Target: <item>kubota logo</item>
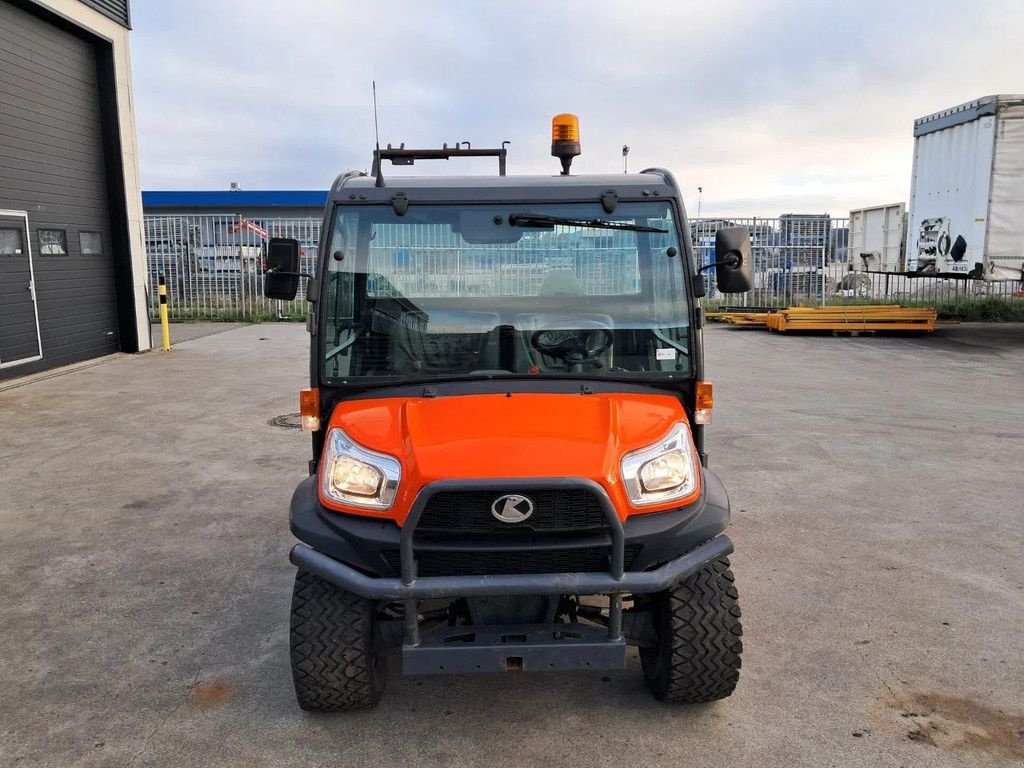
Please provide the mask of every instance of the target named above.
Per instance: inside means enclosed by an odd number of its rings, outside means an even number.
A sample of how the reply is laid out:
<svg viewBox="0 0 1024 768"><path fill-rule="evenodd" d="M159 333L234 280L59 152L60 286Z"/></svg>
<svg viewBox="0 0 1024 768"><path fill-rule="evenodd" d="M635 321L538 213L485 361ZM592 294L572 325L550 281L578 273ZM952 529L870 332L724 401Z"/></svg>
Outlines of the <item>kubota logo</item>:
<svg viewBox="0 0 1024 768"><path fill-rule="evenodd" d="M499 496L492 504L492 515L498 520L505 523L519 523L529 518L534 513L534 503L525 496L514 494Z"/></svg>

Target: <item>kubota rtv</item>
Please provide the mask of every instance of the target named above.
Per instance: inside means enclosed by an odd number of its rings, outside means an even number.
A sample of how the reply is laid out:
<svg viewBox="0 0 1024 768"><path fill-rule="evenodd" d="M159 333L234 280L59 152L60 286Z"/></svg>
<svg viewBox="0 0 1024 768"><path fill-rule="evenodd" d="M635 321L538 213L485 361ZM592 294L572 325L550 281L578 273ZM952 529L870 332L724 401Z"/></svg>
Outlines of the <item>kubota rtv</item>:
<svg viewBox="0 0 1024 768"><path fill-rule="evenodd" d="M384 686L386 658L396 656L406 674L623 668L627 645L636 645L649 688L661 700L696 704L728 696L737 684L741 651L740 611L729 561L729 500L721 482L707 467L703 434L712 409L711 385L704 381L700 307L706 280L695 262L680 190L669 172L652 168L636 174L570 176L570 162L580 151L578 121L564 114L554 120L552 152L562 160L562 175L505 176L506 149L376 150L372 174L343 174L330 189L315 274L308 275L311 386L301 396L303 425L313 433L310 475L294 492L290 514L296 575L291 617L291 657L298 702L309 710L351 710L374 705ZM748 290L751 270L749 233L731 227L717 231L717 288L724 293ZM381 165L479 155L497 156L500 174L492 177L391 177ZM301 276L297 241L274 238L267 247L266 295L294 299Z"/></svg>

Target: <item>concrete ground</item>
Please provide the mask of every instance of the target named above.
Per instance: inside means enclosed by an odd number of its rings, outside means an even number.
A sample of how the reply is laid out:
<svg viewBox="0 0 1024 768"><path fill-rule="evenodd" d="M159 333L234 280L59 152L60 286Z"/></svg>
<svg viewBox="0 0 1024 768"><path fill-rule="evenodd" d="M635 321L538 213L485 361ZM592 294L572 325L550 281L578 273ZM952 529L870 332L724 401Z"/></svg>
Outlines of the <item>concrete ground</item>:
<svg viewBox="0 0 1024 768"><path fill-rule="evenodd" d="M954 326L926 338L841 338L778 335L716 327L707 331L707 369L716 386L715 423L709 433L711 462L730 490L734 507L735 568L743 606L746 650L740 686L732 699L701 708L671 708L650 700L634 653L625 672L591 674L392 678L380 708L352 716L309 716L293 701L286 645L291 577L286 505L309 457L307 436L269 424L267 419L294 411L306 369L305 330L290 324L240 327L177 344L174 352L136 355L0 393L0 766L395 766L563 765L598 766L998 766L1024 763L1024 506L1023 327Z"/></svg>
<svg viewBox="0 0 1024 768"><path fill-rule="evenodd" d="M171 322L169 326L172 348L180 343L242 327L247 324L234 322ZM162 333L159 322L153 322L151 326L151 341L154 349L161 349Z"/></svg>

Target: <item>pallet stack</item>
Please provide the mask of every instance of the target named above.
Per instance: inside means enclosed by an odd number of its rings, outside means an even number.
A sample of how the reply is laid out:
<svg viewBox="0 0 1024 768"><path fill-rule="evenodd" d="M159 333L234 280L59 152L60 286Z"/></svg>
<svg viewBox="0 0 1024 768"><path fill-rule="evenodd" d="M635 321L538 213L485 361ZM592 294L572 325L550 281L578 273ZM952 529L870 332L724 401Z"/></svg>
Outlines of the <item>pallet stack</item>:
<svg viewBox="0 0 1024 768"><path fill-rule="evenodd" d="M768 312L710 312L706 314L708 319L737 326L750 327L765 327L767 323Z"/></svg>
<svg viewBox="0 0 1024 768"><path fill-rule="evenodd" d="M852 306L789 308L767 315L766 324L770 330L779 332L794 331L829 331L854 335L879 331L922 332L934 332L937 315L936 310L931 308L910 308L891 305L873 306Z"/></svg>

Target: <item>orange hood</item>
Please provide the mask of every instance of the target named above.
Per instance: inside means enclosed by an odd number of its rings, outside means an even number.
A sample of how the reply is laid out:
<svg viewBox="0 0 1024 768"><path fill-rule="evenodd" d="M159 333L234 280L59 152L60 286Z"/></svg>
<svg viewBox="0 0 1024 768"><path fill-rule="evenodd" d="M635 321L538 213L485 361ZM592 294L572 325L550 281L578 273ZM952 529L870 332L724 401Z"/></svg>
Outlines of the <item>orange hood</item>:
<svg viewBox="0 0 1024 768"><path fill-rule="evenodd" d="M373 512L329 504L345 511L387 517L402 524L418 491L425 485L436 480L470 478L573 477L592 479L605 487L621 514L630 509L619 478L619 462L624 453L651 445L666 434L674 423L687 419L679 400L669 395L515 393L467 395L432 398L395 398L345 401L336 406L328 427L339 427L358 443L370 449L397 457L402 465L402 476L395 504L385 512ZM644 507L643 512L658 511L664 507ZM667 506L677 507L687 500L676 500Z"/></svg>

